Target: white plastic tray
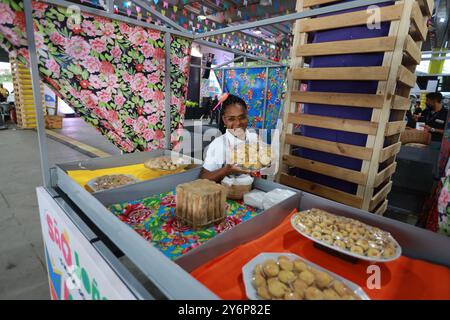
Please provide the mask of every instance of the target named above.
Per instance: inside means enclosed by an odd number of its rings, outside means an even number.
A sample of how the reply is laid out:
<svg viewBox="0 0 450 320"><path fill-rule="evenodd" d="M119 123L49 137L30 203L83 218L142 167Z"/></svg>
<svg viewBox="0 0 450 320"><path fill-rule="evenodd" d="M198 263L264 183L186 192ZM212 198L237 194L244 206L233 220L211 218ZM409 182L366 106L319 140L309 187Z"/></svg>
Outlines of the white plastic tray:
<svg viewBox="0 0 450 320"><path fill-rule="evenodd" d="M280 253L262 253L257 256L245 265L242 270L243 276L246 292L247 297L252 300L262 300L257 294L256 289L252 286L253 271L256 265L264 263L266 260L271 259L277 261L279 256L285 256L292 260L299 259L305 262L307 265L327 273L335 279L340 281L353 291L361 300L370 300L370 299L361 287L350 281L346 279L299 256L295 254L282 252Z"/></svg>
<svg viewBox="0 0 450 320"><path fill-rule="evenodd" d="M350 251L346 250L317 239L303 232L296 222L295 223L296 213L291 218L291 224L293 228L303 236L323 246L327 247L336 251L355 258L372 262L389 262L397 259L401 256L402 252L401 248L398 242L390 234L390 240L395 244L397 249L396 253L393 257L387 258L380 257L378 258L374 257L370 257L363 255L359 255Z"/></svg>

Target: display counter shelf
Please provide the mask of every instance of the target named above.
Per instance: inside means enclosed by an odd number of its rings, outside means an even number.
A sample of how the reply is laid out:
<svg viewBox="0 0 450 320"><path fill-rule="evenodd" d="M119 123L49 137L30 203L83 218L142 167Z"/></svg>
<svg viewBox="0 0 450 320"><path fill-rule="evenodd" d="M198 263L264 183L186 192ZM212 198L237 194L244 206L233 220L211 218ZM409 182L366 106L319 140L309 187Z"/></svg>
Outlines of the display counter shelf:
<svg viewBox="0 0 450 320"><path fill-rule="evenodd" d="M102 257L136 298L143 299L158 298L181 299L217 299L217 296L193 277L190 272L240 245L260 237L276 227L295 209L302 210L313 208L320 208L336 214L356 219L390 232L401 245L403 254L408 257L420 259L450 267L450 256L447 251L450 246L449 238L399 222L354 208L262 179L255 179L254 188L267 192L276 188L282 188L296 191L295 195L226 231L218 235L174 260L170 259L131 228L116 217L108 208L112 204L140 199L152 195L173 190L178 184L195 180L200 176L201 166L182 172L114 189L91 194L67 175L67 170L84 168L89 169L97 169L139 163L151 157L168 154L167 150L147 153L140 153L57 165L53 173L53 189L46 190L60 199L59 204L71 209L73 222L78 226L82 225L92 231L82 233L95 247ZM120 253L116 252L115 248L119 249Z"/></svg>

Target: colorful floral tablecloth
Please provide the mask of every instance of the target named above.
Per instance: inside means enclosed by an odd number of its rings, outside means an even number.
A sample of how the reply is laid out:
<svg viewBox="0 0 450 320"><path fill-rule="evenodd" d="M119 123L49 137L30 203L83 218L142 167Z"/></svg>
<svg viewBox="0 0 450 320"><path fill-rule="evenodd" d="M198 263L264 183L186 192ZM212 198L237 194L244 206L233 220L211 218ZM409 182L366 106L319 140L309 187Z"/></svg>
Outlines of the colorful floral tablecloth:
<svg viewBox="0 0 450 320"><path fill-rule="evenodd" d="M173 260L213 238L219 234L228 230L242 222L248 220L262 212L252 207L246 205L241 201L227 200L226 205L227 218L220 224L201 230L195 231L188 227L182 225L175 219L174 212L176 202L175 191L168 192L152 196L139 200L113 205L109 208L113 214L131 227L143 237L166 255Z"/></svg>

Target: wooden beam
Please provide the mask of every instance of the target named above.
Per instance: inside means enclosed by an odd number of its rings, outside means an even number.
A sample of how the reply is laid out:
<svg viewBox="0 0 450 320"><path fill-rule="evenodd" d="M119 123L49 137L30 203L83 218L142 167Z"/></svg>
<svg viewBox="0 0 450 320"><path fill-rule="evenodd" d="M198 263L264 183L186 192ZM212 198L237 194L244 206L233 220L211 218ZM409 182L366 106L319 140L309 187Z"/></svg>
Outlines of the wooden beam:
<svg viewBox="0 0 450 320"><path fill-rule="evenodd" d="M401 142L398 142L394 144L382 149L380 153L379 163L381 163L385 161L395 155L400 151L401 146Z"/></svg>
<svg viewBox="0 0 450 320"><path fill-rule="evenodd" d="M303 125L322 128L358 133L372 135L376 134L377 130L378 124L374 122L357 120L339 118L333 117L321 116L308 114L290 113L288 116L288 123L298 124Z"/></svg>
<svg viewBox="0 0 450 320"><path fill-rule="evenodd" d="M418 3L422 12L425 16L431 17L433 12L434 4L434 0L418 0Z"/></svg>
<svg viewBox="0 0 450 320"><path fill-rule="evenodd" d="M357 159L364 160L370 160L372 156L372 149L364 147L324 140L302 136L290 134L286 134L286 144L293 145L310 149L325 152Z"/></svg>
<svg viewBox="0 0 450 320"><path fill-rule="evenodd" d="M391 191L393 183L391 180L386 186L385 186L371 199L370 204L369 211L373 212L372 211L379 205L379 203L385 199L390 191Z"/></svg>
<svg viewBox="0 0 450 320"><path fill-rule="evenodd" d="M410 106L411 103L409 98L406 98L401 96L395 95L397 96L394 96L392 104L392 109L397 110L409 110Z"/></svg>
<svg viewBox="0 0 450 320"><path fill-rule="evenodd" d="M383 104L384 100L384 95L368 94L342 93L326 92L308 92L292 91L290 97L293 102L305 103L320 104L340 106L360 107L367 108L381 108Z"/></svg>
<svg viewBox="0 0 450 320"><path fill-rule="evenodd" d="M280 181L281 183L291 187L321 196L325 198L333 200L353 207L360 208L362 203L362 198L350 194L336 189L325 186L315 183L296 177L290 176L284 173L280 177Z"/></svg>
<svg viewBox="0 0 450 320"><path fill-rule="evenodd" d="M361 39L352 40L336 41L307 44L298 46L296 50L297 56L318 56L329 55L348 54L365 53L380 52L393 51L395 44L396 37L379 37L375 38Z"/></svg>
<svg viewBox="0 0 450 320"><path fill-rule="evenodd" d="M342 0L304 0L304 2L303 7L308 8L313 6L327 4L337 2Z"/></svg>
<svg viewBox="0 0 450 320"><path fill-rule="evenodd" d="M366 25L372 13L365 10L351 12L323 17L300 20L300 32L308 32L333 29L347 27L362 25ZM401 16L403 8L403 4L389 6L380 8L380 22L399 20Z"/></svg>
<svg viewBox="0 0 450 320"><path fill-rule="evenodd" d="M405 67L401 65L400 64L399 69L397 79L399 82L411 88L412 88L415 86L416 82L416 75L410 71Z"/></svg>
<svg viewBox="0 0 450 320"><path fill-rule="evenodd" d="M427 37L428 30L425 17L423 17L419 6L417 2L413 3L413 7L411 15L412 29L412 38L417 41L425 41Z"/></svg>
<svg viewBox="0 0 450 320"><path fill-rule="evenodd" d="M391 136L403 132L406 126L406 122L402 120L403 121L399 121L389 122L386 124L385 135L386 136Z"/></svg>
<svg viewBox="0 0 450 320"><path fill-rule="evenodd" d="M386 199L383 203L374 213L374 214L379 215L383 215L387 209L388 205L388 200Z"/></svg>
<svg viewBox="0 0 450 320"><path fill-rule="evenodd" d="M397 167L397 163L395 162L394 162L378 173L375 179L374 186L375 188L380 186L385 180L394 174Z"/></svg>
<svg viewBox="0 0 450 320"><path fill-rule="evenodd" d="M293 78L296 80L359 80L363 81L368 80L373 80L386 81L388 77L389 71L389 67L338 67L336 68L301 68L293 70Z"/></svg>
<svg viewBox="0 0 450 320"><path fill-rule="evenodd" d="M419 47L416 44L410 35L408 35L405 42L405 49L404 47L405 52L410 59L417 65L419 65L421 61L421 51Z"/></svg>
<svg viewBox="0 0 450 320"><path fill-rule="evenodd" d="M317 173L336 178L342 180L354 183L361 185L365 184L368 176L358 171L348 169L312 160L296 156L290 155L285 155L283 158L285 164L289 166L298 168Z"/></svg>
<svg viewBox="0 0 450 320"><path fill-rule="evenodd" d="M295 52L295 48L302 44L308 43L308 33L300 33L300 20L296 21L294 21L293 30L294 37L292 46L290 49L290 65L287 71L286 81L287 83L287 92L290 92L300 90L301 85L300 81L293 80L292 70L303 67L305 60L303 57L296 57ZM280 142L281 150L278 161L282 164L282 156L285 154L289 155L291 152L291 146L286 143L286 134L293 132L293 125L287 123L288 113L297 111L297 103L291 100L291 95L288 93L284 102L284 108L282 108L280 117L282 120L283 125ZM303 6L305 0L296 0L296 12L308 11ZM281 172L285 171L285 166L281 165L281 167L276 176L276 181L279 181Z"/></svg>

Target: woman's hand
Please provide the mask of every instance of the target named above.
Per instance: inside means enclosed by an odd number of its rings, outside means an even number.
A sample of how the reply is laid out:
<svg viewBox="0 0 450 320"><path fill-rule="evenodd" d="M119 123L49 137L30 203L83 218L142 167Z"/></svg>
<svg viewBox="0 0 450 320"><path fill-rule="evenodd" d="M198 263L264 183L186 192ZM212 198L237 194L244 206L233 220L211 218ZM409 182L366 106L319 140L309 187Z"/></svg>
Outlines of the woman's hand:
<svg viewBox="0 0 450 320"><path fill-rule="evenodd" d="M250 174L250 171L246 170L243 169L235 165L228 164L224 167L225 169L226 175L235 174Z"/></svg>

